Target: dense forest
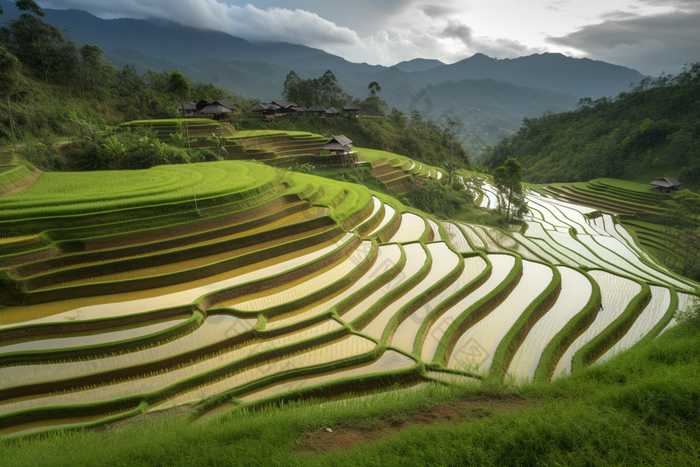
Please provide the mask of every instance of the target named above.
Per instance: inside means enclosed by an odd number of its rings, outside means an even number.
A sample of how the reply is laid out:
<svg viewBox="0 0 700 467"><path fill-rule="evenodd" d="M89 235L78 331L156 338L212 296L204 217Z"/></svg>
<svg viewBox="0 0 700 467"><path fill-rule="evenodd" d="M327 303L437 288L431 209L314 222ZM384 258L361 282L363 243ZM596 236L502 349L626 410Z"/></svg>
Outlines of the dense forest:
<svg viewBox="0 0 700 467"><path fill-rule="evenodd" d="M537 183L573 181L586 181L600 177L612 177L644 182L665 176L674 176L687 186L700 186L700 62L686 66L678 76L662 76L656 79L647 78L628 92L623 92L615 98L581 99L575 111L546 115L540 118L525 119L520 130L489 150L481 161L486 167L495 168L509 158L515 158L523 165L523 176L526 181Z"/></svg>

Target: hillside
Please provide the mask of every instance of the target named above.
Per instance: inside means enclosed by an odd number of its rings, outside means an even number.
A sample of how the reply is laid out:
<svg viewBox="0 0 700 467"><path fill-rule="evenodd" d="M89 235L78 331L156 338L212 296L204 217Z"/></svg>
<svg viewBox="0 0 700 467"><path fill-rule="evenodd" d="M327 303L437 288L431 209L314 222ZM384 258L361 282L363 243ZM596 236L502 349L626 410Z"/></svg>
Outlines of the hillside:
<svg viewBox="0 0 700 467"><path fill-rule="evenodd" d="M508 158L515 157L523 165L525 179L534 183L585 181L600 177L615 177L647 183L661 177L672 176L682 181L686 187L697 187L700 183L700 116L698 112L700 99L700 64L693 64L678 76L648 80L630 92L619 94L616 99L582 100L577 110L526 120L519 131L496 146L483 160L484 165L495 168Z"/></svg>
<svg viewBox="0 0 700 467"><path fill-rule="evenodd" d="M407 113L415 109L423 113L423 118L438 121L449 115L458 115L466 122L460 139L475 157L479 157L487 145L493 145L519 128L523 118L535 118L548 111L573 110L577 98L616 95L644 77L632 69L586 59L576 59L558 54L543 54L504 60L498 60L479 54L453 64L444 64L436 60L418 59L388 67L354 63L317 49L286 43L255 44L223 33L187 27L172 22L127 19L103 20L83 11L46 9L46 21L68 32L70 38L80 45L87 43L99 45L105 52L106 59L119 69L132 63L141 75L148 70L177 70L194 81L210 81L234 93L268 102L280 98L285 76L293 69L301 78L312 78L332 69L345 91L362 100L367 94L367 85L375 80L383 86L382 97L393 107ZM3 22L19 16L14 3L2 0L4 9Z"/></svg>

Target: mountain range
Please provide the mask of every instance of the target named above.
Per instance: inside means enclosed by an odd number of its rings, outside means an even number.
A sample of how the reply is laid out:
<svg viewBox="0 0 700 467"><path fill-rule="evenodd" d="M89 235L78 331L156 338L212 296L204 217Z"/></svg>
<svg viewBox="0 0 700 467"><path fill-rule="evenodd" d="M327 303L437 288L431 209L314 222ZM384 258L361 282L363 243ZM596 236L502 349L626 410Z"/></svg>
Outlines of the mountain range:
<svg viewBox="0 0 700 467"><path fill-rule="evenodd" d="M366 98L368 83L378 81L383 89L381 95L391 106L403 111L419 110L425 118L439 119L454 114L465 122L463 140L471 152L478 155L486 144L492 145L519 128L523 118L538 117L544 113L574 109L579 98L613 96L639 82L644 76L632 69L599 61L571 58L560 54L546 53L511 59L495 59L480 53L451 65L432 59L418 59L402 62L390 67L351 62L318 49L290 43L254 43L217 31L193 28L168 21L151 19L101 19L85 11L45 9L45 21L59 28L79 46L86 43L97 44L105 51L105 57L118 68L132 63L140 73L148 70L177 70L194 80L206 80L243 95L269 101L280 98L285 77L292 69L302 78L317 78L327 70L332 70L345 91L359 98ZM4 13L0 20L3 24L18 17L20 13L13 2L0 0Z"/></svg>

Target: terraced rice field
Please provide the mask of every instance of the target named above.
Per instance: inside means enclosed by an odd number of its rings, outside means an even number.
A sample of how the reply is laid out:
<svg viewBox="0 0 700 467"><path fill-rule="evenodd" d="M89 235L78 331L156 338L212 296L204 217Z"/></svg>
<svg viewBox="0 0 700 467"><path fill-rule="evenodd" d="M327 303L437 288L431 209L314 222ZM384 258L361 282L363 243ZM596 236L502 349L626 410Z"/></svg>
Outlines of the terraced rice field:
<svg viewBox="0 0 700 467"><path fill-rule="evenodd" d="M417 241L424 235L426 228L426 221L420 216L410 213L406 213L401 216L402 220L399 229L390 241L393 242L404 243L413 241Z"/></svg>
<svg viewBox="0 0 700 467"><path fill-rule="evenodd" d="M550 267L537 263L527 261L523 262L523 277L505 300L494 309L483 319L467 330L458 340L448 363L448 367L457 369L472 370L488 374L496 349L507 332L530 304L543 292L552 279L553 275ZM483 356L475 357L473 350L475 346L483 351Z"/></svg>
<svg viewBox="0 0 700 467"><path fill-rule="evenodd" d="M465 253L473 251L469 243L462 232L457 225L448 222L444 222L443 227L447 230L448 236L450 243L454 246L457 251L461 253Z"/></svg>
<svg viewBox="0 0 700 467"><path fill-rule="evenodd" d="M231 161L155 168L148 171L42 175L34 185L18 193L0 198L0 276L11 286L0 289L0 436L12 436L52 429L84 427L181 405L191 406L193 417L211 418L226 411L286 398L315 398L363 391L367 387L398 391L434 380L447 384L478 384L485 378L547 379L611 357L674 324L675 303L684 308L694 301L697 285L656 266L614 217L566 199L528 194L532 209L523 233L445 220L427 219L398 202L358 186L245 162ZM392 166L440 179L441 171L393 154ZM309 135L269 134L268 150ZM481 205L495 209L498 201L494 188L484 183ZM366 159L388 159L387 153L367 151ZM242 146L261 135L238 134Z"/></svg>

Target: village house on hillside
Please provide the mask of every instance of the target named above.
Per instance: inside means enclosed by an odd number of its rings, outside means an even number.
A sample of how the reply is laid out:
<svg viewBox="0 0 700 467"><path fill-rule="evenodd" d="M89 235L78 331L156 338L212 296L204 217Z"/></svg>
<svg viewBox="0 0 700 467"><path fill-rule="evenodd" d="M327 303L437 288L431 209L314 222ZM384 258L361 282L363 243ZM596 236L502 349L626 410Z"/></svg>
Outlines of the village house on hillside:
<svg viewBox="0 0 700 467"><path fill-rule="evenodd" d="M210 118L221 121L229 119L232 113L239 109L238 106L225 99L218 99L211 102L205 100L201 100L197 103L191 102L183 104L177 107L178 112L184 116L184 118Z"/></svg>
<svg viewBox="0 0 700 467"><path fill-rule="evenodd" d="M650 183L650 190L665 193L675 193L680 190L681 183L676 179L672 177L663 177L665 178L655 180Z"/></svg>
<svg viewBox="0 0 700 467"><path fill-rule="evenodd" d="M325 151L329 151L329 163L332 165L343 165L354 164L358 162L358 157L357 152L352 151L353 141L343 135L335 137L326 143L323 148Z"/></svg>
<svg viewBox="0 0 700 467"><path fill-rule="evenodd" d="M360 113L361 107L355 104L350 104L343 107L343 111L347 114L351 116L356 116Z"/></svg>

